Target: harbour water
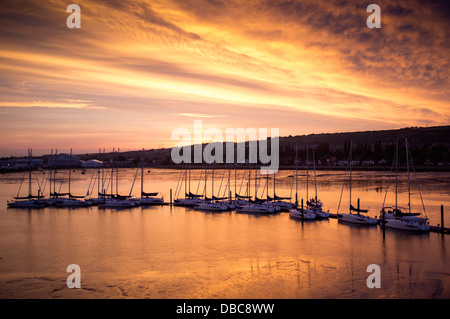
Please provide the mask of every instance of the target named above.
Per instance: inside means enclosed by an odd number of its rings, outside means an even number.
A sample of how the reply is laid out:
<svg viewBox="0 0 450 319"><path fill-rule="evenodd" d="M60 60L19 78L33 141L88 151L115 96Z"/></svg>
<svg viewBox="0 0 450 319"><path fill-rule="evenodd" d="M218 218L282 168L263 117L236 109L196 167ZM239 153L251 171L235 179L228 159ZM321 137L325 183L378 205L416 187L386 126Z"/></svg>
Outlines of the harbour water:
<svg viewBox="0 0 450 319"><path fill-rule="evenodd" d="M6 203L17 191L24 174L18 172L0 175L0 298L262 298L450 298L450 236L437 233L418 234L386 229L384 238L380 226L358 226L340 223L335 219L302 222L290 218L287 212L261 216L230 211L218 213L199 211L182 207L158 206L116 210L93 207L75 209L50 207L38 209L8 209ZM378 216L389 184L386 206L393 205L394 182L388 172L354 171L352 185L352 199L360 198L361 207L369 209L369 216ZM440 204L446 208L446 223L450 224L450 174L439 172L418 172L417 178L431 225L440 224ZM319 171L317 173L317 191L326 211L337 213L345 171ZM183 173L178 170L152 169L149 173L146 168L144 191L149 192L160 192L168 203L171 189L174 195L178 180ZM78 195L85 195L94 170L72 172L71 193ZM277 174L276 191L278 196L295 196L291 171L281 171ZM78 264L81 270L81 289L69 289L66 284L67 268L71 264ZM135 169L120 169L119 194L129 194L136 173ZM370 274L366 268L372 264L379 264L381 272L381 288L368 288L366 280ZM403 173L400 178L398 199L400 206L407 206L407 180ZM228 171L215 170L215 190L223 192L228 176ZM416 187L416 180L411 181L411 201L413 209L422 210L422 205ZM204 185L197 182L201 170L193 170L191 174L191 192L202 192ZM299 198L306 198L305 171L299 171L298 188ZM348 183L344 189L339 212L348 212ZM313 197L315 192L313 175L310 171L308 197ZM242 182L243 171L238 171L237 190L242 186L241 195L246 186L246 181ZM133 186L133 195L140 195L140 187L138 179ZM33 181L44 178L44 172L33 173ZM266 179L261 178L259 194L261 198ZM273 181L269 179L269 195L273 194ZM206 190L209 197L212 190L209 178ZM61 181L61 192L65 191L68 181ZM234 193L234 175L231 171L231 189ZM26 177L21 191L27 192ZM254 179L251 183L251 194L254 194ZM181 191L184 196L184 184Z"/></svg>

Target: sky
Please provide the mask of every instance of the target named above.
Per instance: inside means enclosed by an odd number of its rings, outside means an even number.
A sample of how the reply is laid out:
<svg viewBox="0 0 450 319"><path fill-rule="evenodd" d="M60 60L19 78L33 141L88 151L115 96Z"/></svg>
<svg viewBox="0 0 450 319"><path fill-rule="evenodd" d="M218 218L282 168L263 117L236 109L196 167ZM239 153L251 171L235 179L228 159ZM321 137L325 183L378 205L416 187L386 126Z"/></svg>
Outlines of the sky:
<svg viewBox="0 0 450 319"><path fill-rule="evenodd" d="M72 149L75 154L96 152L100 149L135 150L174 146L180 140L172 140L172 130L184 127L193 132L194 120L202 120L203 128L213 127L223 131L227 128L279 128L280 136L392 129L413 126L450 125L450 42L450 7L447 1L400 0L396 1L238 0L195 0L113 1L7 0L0 3L0 156L26 155L29 147L36 154L49 154L52 148L65 153ZM381 7L381 28L368 29L366 8L373 2ZM66 21L70 14L65 10L73 2L81 7L81 28L68 29Z"/></svg>

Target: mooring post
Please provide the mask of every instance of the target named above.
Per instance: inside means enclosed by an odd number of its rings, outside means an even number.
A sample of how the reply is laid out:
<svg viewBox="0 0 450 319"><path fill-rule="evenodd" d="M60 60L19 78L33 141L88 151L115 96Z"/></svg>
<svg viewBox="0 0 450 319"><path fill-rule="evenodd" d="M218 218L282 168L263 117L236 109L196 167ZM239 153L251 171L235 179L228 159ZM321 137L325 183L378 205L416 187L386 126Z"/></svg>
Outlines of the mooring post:
<svg viewBox="0 0 450 319"><path fill-rule="evenodd" d="M170 203L169 203L171 207L172 205L172 187L170 190Z"/></svg>
<svg viewBox="0 0 450 319"><path fill-rule="evenodd" d="M441 204L441 230L443 234L445 229L444 224L444 206L445 205Z"/></svg>
<svg viewBox="0 0 450 319"><path fill-rule="evenodd" d="M301 207L302 219L302 223L304 219L304 212L303 197L301 200Z"/></svg>

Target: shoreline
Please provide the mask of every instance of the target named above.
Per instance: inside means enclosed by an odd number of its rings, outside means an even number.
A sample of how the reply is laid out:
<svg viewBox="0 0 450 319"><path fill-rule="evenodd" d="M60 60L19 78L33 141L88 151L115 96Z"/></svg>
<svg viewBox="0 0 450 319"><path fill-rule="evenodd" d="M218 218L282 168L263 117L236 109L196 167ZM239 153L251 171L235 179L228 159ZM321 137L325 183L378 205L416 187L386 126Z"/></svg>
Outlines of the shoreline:
<svg viewBox="0 0 450 319"><path fill-rule="evenodd" d="M388 172L393 171L391 166L379 166L376 165L372 166L352 166L352 171L386 171ZM414 168L416 172L450 172L450 166L419 166ZM183 170L187 167L183 165L162 165L155 164L151 165L145 165L144 169L154 168L163 169L176 169ZM345 171L347 166L332 166L316 165L316 171ZM0 174L3 174L17 172L29 171L29 168L22 168L20 169L0 169ZM187 168L194 170L200 170L206 168L210 169L212 164L202 165L197 164ZM285 165L278 168L279 171L294 170L295 166ZM96 167L73 167L70 169L83 170L99 169ZM229 169L230 167L222 164L216 164L213 169ZM37 168L33 168L32 171L42 171L49 170L49 167L41 167ZM308 169L312 170L314 168L303 165L296 168L299 170L304 170ZM243 164L236 167L239 170L248 169L248 164ZM397 171L402 172L407 171L406 166L399 166ZM130 165L126 165L119 168L137 168L136 166ZM68 169L65 167L59 167L56 169L63 170ZM110 166L105 166L104 169L110 169ZM234 165L230 169L234 170ZM257 167L261 168L262 166Z"/></svg>

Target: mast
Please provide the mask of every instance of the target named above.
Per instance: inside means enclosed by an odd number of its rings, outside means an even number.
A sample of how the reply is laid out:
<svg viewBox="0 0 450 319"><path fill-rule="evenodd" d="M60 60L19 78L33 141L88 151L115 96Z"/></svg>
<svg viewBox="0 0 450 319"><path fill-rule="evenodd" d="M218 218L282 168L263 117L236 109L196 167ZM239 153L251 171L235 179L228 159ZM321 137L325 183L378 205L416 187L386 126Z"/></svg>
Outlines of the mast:
<svg viewBox="0 0 450 319"><path fill-rule="evenodd" d="M313 162L314 174L315 190L315 200L317 204L317 189L316 172L315 161L315 157L314 148L313 150Z"/></svg>
<svg viewBox="0 0 450 319"><path fill-rule="evenodd" d="M273 201L275 201L275 197L276 195L275 191L276 185L276 176L275 176L276 174L274 170L273 177L273 186L274 196Z"/></svg>
<svg viewBox="0 0 450 319"><path fill-rule="evenodd" d="M295 151L295 181L296 193L296 197L295 195L296 200L295 203L297 207L298 205L298 170L297 153L297 146L296 144Z"/></svg>
<svg viewBox="0 0 450 319"><path fill-rule="evenodd" d="M119 194L118 189L118 183L119 177L118 179L119 171L119 156L120 148L118 148L117 155L116 172L116 196L118 197Z"/></svg>
<svg viewBox="0 0 450 319"><path fill-rule="evenodd" d="M410 194L411 196L410 187L410 180L409 163L409 159L408 142L406 138L406 149L407 165L408 183L408 206L409 212L411 215L411 211Z"/></svg>
<svg viewBox="0 0 450 319"><path fill-rule="evenodd" d="M143 159L144 152L144 148L143 147L141 154L140 164L141 166L141 199L143 195L143 186L144 172L143 174L144 170Z"/></svg>
<svg viewBox="0 0 450 319"><path fill-rule="evenodd" d="M72 160L72 149L70 149L69 162L69 180L68 187L69 199L71 195L71 174L72 166L71 168Z"/></svg>
<svg viewBox="0 0 450 319"><path fill-rule="evenodd" d="M249 162L249 175L248 175L249 177L247 185L247 193L246 195L250 197L251 196L250 193L251 183L250 185L251 181L251 166Z"/></svg>
<svg viewBox="0 0 450 319"><path fill-rule="evenodd" d="M111 169L111 199L113 196L113 191L114 177L113 179L114 175L114 157L115 149L113 148L112 156Z"/></svg>
<svg viewBox="0 0 450 319"><path fill-rule="evenodd" d="M307 150L306 167L306 200L308 203L309 199L308 193L309 183L309 147L307 144Z"/></svg>
<svg viewBox="0 0 450 319"><path fill-rule="evenodd" d="M98 193L97 198L99 198L100 192L100 166L98 166L97 177L97 189ZM99 147L99 159L101 162L101 150Z"/></svg>
<svg viewBox="0 0 450 319"><path fill-rule="evenodd" d="M31 198L32 194L32 183L31 178L32 180L31 175L32 175L31 172L32 168L31 164L32 150L30 149L28 149L29 163L29 186L28 184L29 191L29 195Z"/></svg>
<svg viewBox="0 0 450 319"><path fill-rule="evenodd" d="M54 167L53 178L54 178L53 189L54 187L53 192L55 195L56 191L56 176L57 172L56 167L57 151L57 148L55 151L55 157L53 163L52 163ZM56 197L58 197L57 195Z"/></svg>
<svg viewBox="0 0 450 319"><path fill-rule="evenodd" d="M398 139L397 137L396 153L395 157L396 161L396 168L395 166L396 172L396 180L395 178L396 183L395 190L395 212L397 212L398 208L398 159L399 161L398 154L398 150L399 146L398 143Z"/></svg>
<svg viewBox="0 0 450 319"><path fill-rule="evenodd" d="M205 180L204 191L205 201L207 197L206 188L207 190L207 166L205 166Z"/></svg>
<svg viewBox="0 0 450 319"><path fill-rule="evenodd" d="M187 195L186 196L187 192L187 164L185 164L185 179L184 177L185 184L184 182L185 186L185 193L184 191L185 195L185 199Z"/></svg>
<svg viewBox="0 0 450 319"><path fill-rule="evenodd" d="M237 164L235 161L234 166L234 171L235 187L235 194L234 196L236 202L237 198L237 196L236 198L237 192L237 176L236 178L237 170Z"/></svg>
<svg viewBox="0 0 450 319"><path fill-rule="evenodd" d="M350 213L351 213L352 195L352 142L350 142L350 146L349 163L350 163L349 166L349 185L350 207Z"/></svg>
<svg viewBox="0 0 450 319"><path fill-rule="evenodd" d="M255 163L255 202L257 199L257 178L258 174L257 176L258 170L257 171L257 166Z"/></svg>
<svg viewBox="0 0 450 319"><path fill-rule="evenodd" d="M102 174L101 172L102 178L102 192L103 196L101 197L105 198L106 194L105 184L104 167L105 167L104 163L105 153L105 149L103 149L102 166Z"/></svg>
<svg viewBox="0 0 450 319"><path fill-rule="evenodd" d="M50 184L49 185L50 191L50 195L49 199L50 198L52 197L52 169L53 164L49 165L50 170L49 175L50 175L49 180ZM53 158L53 149L51 149L51 154L49 162L50 163Z"/></svg>

